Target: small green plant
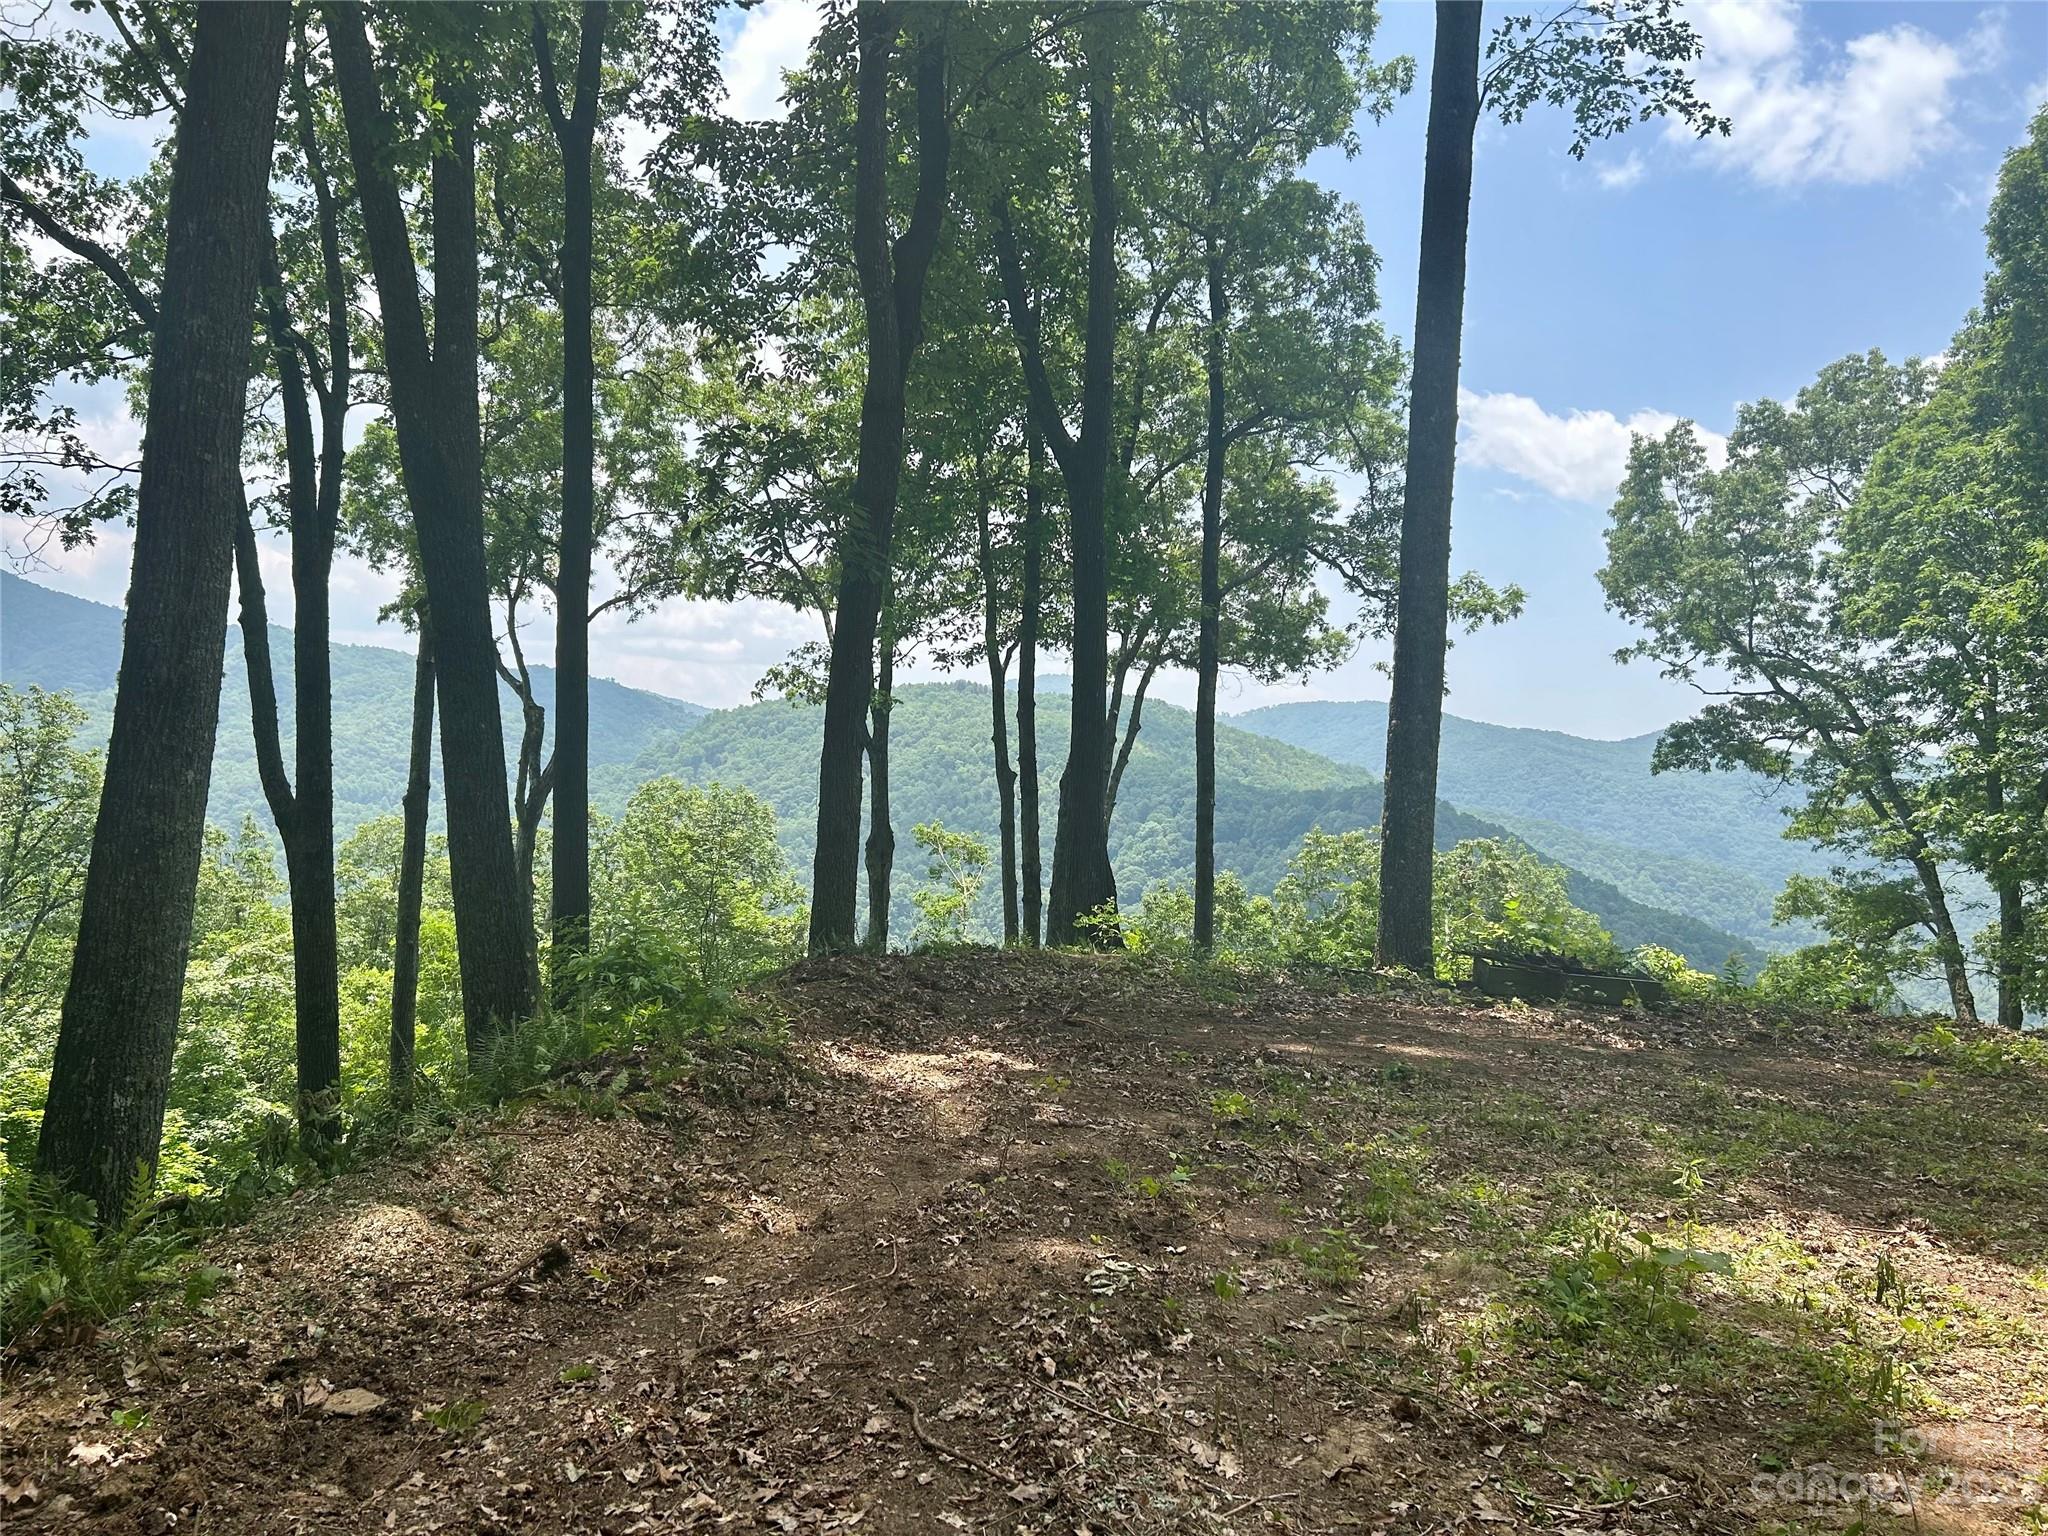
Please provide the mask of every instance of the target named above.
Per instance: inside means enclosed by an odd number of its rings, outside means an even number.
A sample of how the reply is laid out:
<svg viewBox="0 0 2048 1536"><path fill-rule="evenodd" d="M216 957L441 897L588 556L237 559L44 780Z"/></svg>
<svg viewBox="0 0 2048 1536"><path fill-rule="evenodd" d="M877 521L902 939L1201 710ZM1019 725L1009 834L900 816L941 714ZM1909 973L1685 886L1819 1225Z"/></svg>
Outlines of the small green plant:
<svg viewBox="0 0 2048 1536"><path fill-rule="evenodd" d="M2003 1034L1966 1038L1947 1025L1937 1025L1914 1036L1907 1053L1910 1058L1937 1062L1972 1076L2002 1076L2017 1071L2048 1066L2048 1044L2034 1037Z"/></svg>
<svg viewBox="0 0 2048 1536"><path fill-rule="evenodd" d="M442 1404L428 1406L422 1413L427 1421L437 1429L447 1434L466 1434L476 1428L484 1419L488 1411L488 1402L483 1398L459 1397Z"/></svg>
<svg viewBox="0 0 2048 1536"><path fill-rule="evenodd" d="M577 1362L566 1367L559 1373L558 1380L565 1385L572 1385L592 1380L597 1374L596 1367L591 1362Z"/></svg>
<svg viewBox="0 0 2048 1536"><path fill-rule="evenodd" d="M1221 1271L1212 1277L1210 1288L1218 1298L1227 1301L1234 1300L1243 1295L1246 1288L1239 1276L1230 1271Z"/></svg>
<svg viewBox="0 0 2048 1536"><path fill-rule="evenodd" d="M109 1418L113 1426L125 1434L138 1434L148 1427L152 1414L146 1409L138 1408L117 1408L110 1411Z"/></svg>
<svg viewBox="0 0 2048 1536"><path fill-rule="evenodd" d="M910 940L917 947L965 943L969 919L984 882L991 857L989 844L971 834L949 830L936 820L913 827L912 838L928 855L926 874L929 887L915 891L911 899L919 916Z"/></svg>
<svg viewBox="0 0 2048 1536"><path fill-rule="evenodd" d="M17 1174L0 1183L0 1347L17 1347L41 1337L62 1338L83 1334L148 1298L182 1287L184 1303L195 1305L216 1290L222 1272L190 1260L188 1239L159 1212L150 1181L138 1177L121 1220L108 1226L99 1225L91 1202L45 1179Z"/></svg>
<svg viewBox="0 0 2048 1536"><path fill-rule="evenodd" d="M1250 1119L1254 1109L1253 1101L1243 1092L1233 1089L1218 1091L1212 1094L1210 1106L1213 1118L1219 1123L1238 1123Z"/></svg>
<svg viewBox="0 0 2048 1536"><path fill-rule="evenodd" d="M1662 1247L1650 1232L1623 1233L1609 1228L1585 1239L1576 1251L1556 1258L1536 1288L1537 1300L1565 1335L1581 1339L1617 1324L1631 1323L1655 1333L1686 1335L1697 1321L1698 1309L1688 1295L1701 1275L1729 1273L1733 1263L1727 1254L1685 1247Z"/></svg>
<svg viewBox="0 0 2048 1536"><path fill-rule="evenodd" d="M1363 1271L1363 1254L1349 1233L1340 1228L1323 1229L1320 1242L1297 1236L1282 1239L1275 1245L1277 1252L1297 1259L1312 1278L1336 1289L1356 1283Z"/></svg>

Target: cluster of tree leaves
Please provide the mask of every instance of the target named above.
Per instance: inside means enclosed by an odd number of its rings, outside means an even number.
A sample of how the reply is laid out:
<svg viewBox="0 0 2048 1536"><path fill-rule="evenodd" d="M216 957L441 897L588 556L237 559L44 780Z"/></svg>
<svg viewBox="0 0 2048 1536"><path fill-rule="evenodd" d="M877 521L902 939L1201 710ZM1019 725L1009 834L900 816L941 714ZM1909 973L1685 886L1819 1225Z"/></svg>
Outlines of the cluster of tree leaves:
<svg viewBox="0 0 2048 1536"><path fill-rule="evenodd" d="M199 878L158 1179L164 1195L223 1195L296 1176L296 1034L291 924L274 843L250 817L232 834L209 825ZM592 817L593 866L607 926L591 936L597 957L632 947L638 988L712 1000L802 953L803 895L777 842L773 813L745 789L690 787L663 778L642 786L618 821ZM60 697L0 688L0 735L9 759L0 777L0 812L27 835L0 848L0 935L25 958L0 996L0 1177L31 1168L55 1044L68 944L97 787L97 757L71 745L75 715ZM389 816L362 824L336 851L344 1101L337 1108L342 1138L385 1123L399 1106L430 1103L454 1093L469 1071L445 838L429 843L420 920L414 1081L400 1095L386 1076L389 1009L397 946L403 821Z"/></svg>
<svg viewBox="0 0 2048 1536"><path fill-rule="evenodd" d="M1701 689L1713 702L1658 740L1657 768L1745 768L1802 793L1788 830L1834 857L1829 878L1794 878L1779 901L1780 913L1816 924L1865 971L1891 980L1929 969L1943 978L1958 1020L1976 1019L1971 932L1958 902L1958 870L1989 886L1996 908L1975 956L1995 979L1998 1019L2012 1028L2048 1001L2041 900L2048 877L2048 738L2039 703L2048 692L2048 476L2041 383L2048 290L2041 231L2048 223L2048 109L2005 161L1987 227L1991 268L1983 298L1938 364L1861 354L1830 365L1788 405L1766 399L1743 407L1719 466L1690 424L1635 444L1612 516L1603 581L1611 605L1644 631L1625 652Z"/></svg>

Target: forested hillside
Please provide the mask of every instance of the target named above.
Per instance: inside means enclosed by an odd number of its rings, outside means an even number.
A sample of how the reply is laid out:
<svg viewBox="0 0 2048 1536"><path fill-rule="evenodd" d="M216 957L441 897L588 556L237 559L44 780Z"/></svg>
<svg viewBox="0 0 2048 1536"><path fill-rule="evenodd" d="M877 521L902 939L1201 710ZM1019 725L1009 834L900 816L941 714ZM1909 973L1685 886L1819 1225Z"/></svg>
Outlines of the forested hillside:
<svg viewBox="0 0 2048 1536"><path fill-rule="evenodd" d="M1444 799L1493 818L1552 824L1646 853L1720 867L1776 890L1792 873L1822 870L1825 861L1782 835L1798 797L1752 774L1685 771L1650 772L1657 734L1615 741L1592 740L1557 732L1500 726L1445 716L1438 782ZM1384 768L1388 707L1381 701L1304 701L1270 706L1230 717L1236 726L1379 774Z"/></svg>
<svg viewBox="0 0 2048 1536"><path fill-rule="evenodd" d="M592 679L593 804L617 817L636 787L659 776L746 787L775 809L780 840L797 870L809 868L821 710L774 700L720 713L600 679ZM1338 831L1379 824L1379 780L1357 767L1280 740L1227 726L1218 731L1218 863L1259 893L1272 889L1310 828ZM900 749L892 788L903 878L895 886L899 930L906 931L919 868L909 829L931 821L992 841L998 829L986 689L962 682L900 688L892 732ZM1192 868L1192 714L1172 705L1150 702L1116 805L1110 841L1121 895L1133 902L1157 881L1187 882ZM1755 957L1773 947L1766 925L1732 902L1722 911L1682 889L1661 900L1657 876L1681 860L1632 871L1626 858L1580 864L1538 831L1524 839L1569 868L1572 900L1598 915L1626 948L1651 942L1678 951L1702 968L1717 971L1734 950ZM92 712L91 736L104 735L119 656L120 612L4 574L0 584L0 681L71 691ZM337 824L343 833L396 809L404 788L413 658L379 647L335 646ZM230 637L209 818L230 830L247 815L266 822L250 730L247 683L237 634ZM1445 803L1438 818L1439 845L1522 830ZM1039 715L1049 740L1064 740L1069 706L1065 693L1045 691ZM518 734L518 703L507 688L500 692L509 760ZM290 662L291 632L272 627L272 648L281 666ZM1059 762L1042 765L1042 794L1056 800ZM536 693L552 707L553 671L536 667ZM985 920L997 895L989 889L981 901Z"/></svg>
<svg viewBox="0 0 2048 1536"><path fill-rule="evenodd" d="M1305 833L1378 826L1381 794L1376 777L1301 749L1225 726L1218 731L1217 851L1219 867L1237 873L1251 891L1266 892L1283 876ZM774 805L784 845L798 869L808 867L820 710L777 701L713 714L689 731L653 742L632 764L611 767L593 781L598 804L614 812L637 784L668 773L689 782L745 785ZM991 840L998 831L987 691L974 684L915 685L897 690L891 730L900 757L891 785L900 845L909 827L932 821ZM1114 808L1110 841L1121 900L1134 903L1157 881L1186 883L1192 867L1192 713L1163 703L1150 703ZM1733 950L1757 955L1761 947L1707 923L1628 896L1606 881L1575 870L1568 881L1573 901L1599 916L1626 948L1652 942L1684 953L1695 965L1718 970ZM1502 827L1446 803L1438 815L1438 844L1504 835ZM1041 728L1058 740L1067 729L1068 696L1048 693L1039 700ZM904 914L918 874L915 850L899 849L898 904ZM1042 768L1042 791L1049 804L1057 794L1057 762Z"/></svg>
<svg viewBox="0 0 2048 1536"><path fill-rule="evenodd" d="M404 791L415 662L410 655L386 647L334 645L333 656L335 823L341 838L363 823L395 812ZM92 717L87 733L96 744L106 738L120 658L122 615L117 609L70 596L0 571L0 682L70 692ZM231 830L247 815L268 822L254 751L247 675L239 630L230 633L208 817ZM590 687L592 765L630 760L660 734L685 728L706 713L700 706L593 677ZM500 697L508 761L515 757L521 717L515 696L501 684ZM290 669L294 647L291 631L272 625L269 638L276 667ZM553 714L554 669L537 665L533 670L536 699ZM278 699L281 732L289 750L294 726L293 696L287 689ZM440 803L437 755L435 806Z"/></svg>

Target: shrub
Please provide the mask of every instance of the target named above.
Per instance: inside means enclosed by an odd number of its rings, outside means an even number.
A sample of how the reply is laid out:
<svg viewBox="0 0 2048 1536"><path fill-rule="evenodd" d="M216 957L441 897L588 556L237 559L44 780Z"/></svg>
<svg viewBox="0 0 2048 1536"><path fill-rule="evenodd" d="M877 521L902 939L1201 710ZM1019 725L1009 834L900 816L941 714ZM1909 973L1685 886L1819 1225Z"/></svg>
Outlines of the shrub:
<svg viewBox="0 0 2048 1536"><path fill-rule="evenodd" d="M913 841L927 853L926 886L914 892L911 899L918 916L910 941L915 945L962 943L967 940L967 920L979 896L991 855L988 843L970 834L947 830L939 821L914 826Z"/></svg>
<svg viewBox="0 0 2048 1536"><path fill-rule="evenodd" d="M1644 945L1633 951L1633 962L1645 974L1665 984L1671 997L1676 1001L1693 1002L1703 1001L1715 994L1720 985L1716 976L1693 969L1683 955L1657 945Z"/></svg>
<svg viewBox="0 0 2048 1536"><path fill-rule="evenodd" d="M1770 957L1758 977L1753 990L1761 1000L1791 1007L1835 1012L1880 1011L1898 1006L1888 961L1873 957L1859 946L1839 938Z"/></svg>
<svg viewBox="0 0 2048 1536"><path fill-rule="evenodd" d="M209 1293L219 1274L190 1261L186 1237L161 1216L151 1180L139 1178L121 1221L100 1228L91 1202L44 1179L17 1173L0 1180L0 1347L20 1349L45 1337L69 1337L88 1331L152 1295L182 1282L189 1303Z"/></svg>

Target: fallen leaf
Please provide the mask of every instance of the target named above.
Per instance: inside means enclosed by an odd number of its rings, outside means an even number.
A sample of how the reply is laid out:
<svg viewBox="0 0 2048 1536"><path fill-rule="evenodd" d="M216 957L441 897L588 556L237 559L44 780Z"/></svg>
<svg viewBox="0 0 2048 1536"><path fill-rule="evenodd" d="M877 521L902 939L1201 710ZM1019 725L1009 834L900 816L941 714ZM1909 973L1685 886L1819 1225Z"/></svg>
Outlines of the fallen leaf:
<svg viewBox="0 0 2048 1536"><path fill-rule="evenodd" d="M0 1478L0 1506L11 1508L19 1504L37 1502L41 1492L33 1479L26 1478L16 1485Z"/></svg>
<svg viewBox="0 0 2048 1536"><path fill-rule="evenodd" d="M113 1447L105 1442L78 1442L70 1448L67 1459L81 1466L88 1466L111 1463L115 1454Z"/></svg>
<svg viewBox="0 0 2048 1536"><path fill-rule="evenodd" d="M320 1404L322 1411L330 1415L346 1417L359 1417L373 1413L385 1406L386 1398L363 1388L349 1388L327 1394Z"/></svg>

